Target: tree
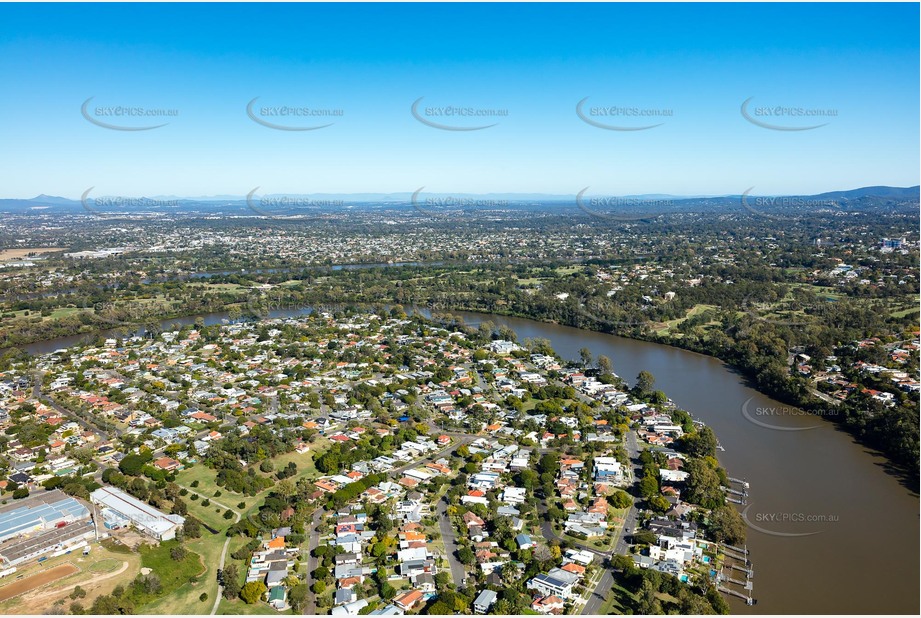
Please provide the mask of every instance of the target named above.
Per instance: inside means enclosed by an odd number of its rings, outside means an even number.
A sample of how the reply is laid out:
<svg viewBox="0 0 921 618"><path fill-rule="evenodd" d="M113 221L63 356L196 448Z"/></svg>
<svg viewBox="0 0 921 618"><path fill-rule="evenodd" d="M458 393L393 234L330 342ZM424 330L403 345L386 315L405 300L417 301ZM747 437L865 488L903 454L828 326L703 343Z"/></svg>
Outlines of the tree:
<svg viewBox="0 0 921 618"><path fill-rule="evenodd" d="M670 502L664 497L659 494L648 499L649 508L658 513L663 514L671 508Z"/></svg>
<svg viewBox="0 0 921 618"><path fill-rule="evenodd" d="M240 594L241 588L239 581L239 572L236 564L231 563L225 566L223 574L223 581L224 581L222 594L226 600L234 599Z"/></svg>
<svg viewBox="0 0 921 618"><path fill-rule="evenodd" d="M126 455L119 463L119 470L124 474L132 476L137 476L141 473L144 466L150 459L150 457L131 453L133 454Z"/></svg>
<svg viewBox="0 0 921 618"><path fill-rule="evenodd" d="M644 578L640 589L636 595L637 601L635 613L646 615L658 615L663 613L661 603L656 596L656 591L652 584L649 580Z"/></svg>
<svg viewBox="0 0 921 618"><path fill-rule="evenodd" d="M325 592L326 588L325 582L321 581L315 581L311 587L311 589L315 594L319 595Z"/></svg>
<svg viewBox="0 0 921 618"><path fill-rule="evenodd" d="M627 508L632 505L633 501L629 495L626 492L618 490L610 497L610 502L613 507L617 509L622 509Z"/></svg>
<svg viewBox="0 0 921 618"><path fill-rule="evenodd" d="M593 356L589 348L583 346L579 351L580 358L583 366L587 367L591 365Z"/></svg>
<svg viewBox="0 0 921 618"><path fill-rule="evenodd" d="M612 557L611 564L612 568L619 571L625 571L633 567L634 567L634 562L629 556L617 554Z"/></svg>
<svg viewBox="0 0 921 618"><path fill-rule="evenodd" d="M644 475L639 484L639 491L641 496L647 500L659 494L659 483L657 477L649 471Z"/></svg>
<svg viewBox="0 0 921 618"><path fill-rule="evenodd" d="M635 387L634 386L636 392L641 395L647 395L651 393L655 382L655 378L651 372L644 370L639 372Z"/></svg>
<svg viewBox="0 0 921 618"><path fill-rule="evenodd" d="M188 511L187 505L185 503L181 498L178 497L174 499L172 507L172 513L180 515L186 515Z"/></svg>
<svg viewBox="0 0 921 618"><path fill-rule="evenodd" d="M317 580L324 580L330 577L331 573L327 567L321 565L316 569L315 569L313 573L313 577Z"/></svg>
<svg viewBox="0 0 921 618"><path fill-rule="evenodd" d="M288 602L296 613L300 613L306 603L309 594L309 590L306 584L300 583L291 588L288 594Z"/></svg>
<svg viewBox="0 0 921 618"><path fill-rule="evenodd" d="M196 539L201 537L201 523L195 518L191 516L187 516L183 525L183 536L189 539Z"/></svg>
<svg viewBox="0 0 921 618"><path fill-rule="evenodd" d="M698 459L689 459L684 470L689 474L686 484L686 497L687 501L712 509L724 504L724 497L720 488L719 474L704 460Z"/></svg>
<svg viewBox="0 0 921 618"><path fill-rule="evenodd" d="M170 549L170 555L173 560L179 562L185 559L188 554L188 552L182 545L178 545Z"/></svg>
<svg viewBox="0 0 921 618"><path fill-rule="evenodd" d="M288 498L296 494L297 490L295 484L289 479L283 479L277 483L274 489L274 492L283 497Z"/></svg>
<svg viewBox="0 0 921 618"><path fill-rule="evenodd" d="M709 517L710 531L716 541L721 542L727 542L733 545L740 545L745 542L746 532L746 526L744 520L736 509L728 505L722 505L712 510Z"/></svg>
<svg viewBox="0 0 921 618"><path fill-rule="evenodd" d="M462 564L467 565L472 565L476 559L475 555L473 551L466 547L462 547L457 551L457 555L458 559Z"/></svg>
<svg viewBox="0 0 921 618"><path fill-rule="evenodd" d="M266 593L267 589L266 585L260 581L253 581L245 584L240 591L240 597L246 604L254 604L261 600L262 596Z"/></svg>
<svg viewBox="0 0 921 618"><path fill-rule="evenodd" d="M329 550L328 546L324 545L318 545L312 552L315 557L322 558L327 555Z"/></svg>
<svg viewBox="0 0 921 618"><path fill-rule="evenodd" d="M607 356L603 355L599 355L597 359L597 364L600 371L604 374L608 374L612 372L613 366L611 360Z"/></svg>
<svg viewBox="0 0 921 618"><path fill-rule="evenodd" d="M428 615L451 615L455 613L447 604L440 600L437 600L426 607L425 612Z"/></svg>
<svg viewBox="0 0 921 618"><path fill-rule="evenodd" d="M89 492L84 484L78 481L65 484L62 488L62 491L67 494L76 497L86 500L89 500Z"/></svg>
<svg viewBox="0 0 921 618"><path fill-rule="evenodd" d="M510 561L502 565L500 572L502 579L506 584L510 584L514 582L517 577L519 573L518 567L514 563Z"/></svg>
<svg viewBox="0 0 921 618"><path fill-rule="evenodd" d="M437 589L441 590L446 588L451 582L451 577L449 573L445 571L439 571L435 576L435 584Z"/></svg>
<svg viewBox="0 0 921 618"><path fill-rule="evenodd" d="M150 573L145 576L139 576L136 580L145 593L151 595L157 595L162 589L162 583L159 577L154 573Z"/></svg>
<svg viewBox="0 0 921 618"><path fill-rule="evenodd" d="M396 592L392 585L388 583L384 583L380 588L380 594L381 598L387 601L391 600L395 596Z"/></svg>
<svg viewBox="0 0 921 618"><path fill-rule="evenodd" d="M717 440L712 428L705 426L695 433L687 434L682 437L680 444L685 452L689 455L696 458L715 457Z"/></svg>
<svg viewBox="0 0 921 618"><path fill-rule="evenodd" d="M74 589L69 596L73 600L80 598L84 598L87 594L85 589L78 585Z"/></svg>
<svg viewBox="0 0 921 618"><path fill-rule="evenodd" d="M208 597L208 595L207 593L203 593L199 596L199 600L202 602L203 602L207 601Z"/></svg>
<svg viewBox="0 0 921 618"><path fill-rule="evenodd" d="M538 463L538 472L542 474L547 474L556 475L560 469L560 458L558 453L545 453L540 459Z"/></svg>
<svg viewBox="0 0 921 618"><path fill-rule="evenodd" d="M20 487L14 491L12 495L13 499L21 499L25 498L29 496L29 492L28 488L24 487Z"/></svg>

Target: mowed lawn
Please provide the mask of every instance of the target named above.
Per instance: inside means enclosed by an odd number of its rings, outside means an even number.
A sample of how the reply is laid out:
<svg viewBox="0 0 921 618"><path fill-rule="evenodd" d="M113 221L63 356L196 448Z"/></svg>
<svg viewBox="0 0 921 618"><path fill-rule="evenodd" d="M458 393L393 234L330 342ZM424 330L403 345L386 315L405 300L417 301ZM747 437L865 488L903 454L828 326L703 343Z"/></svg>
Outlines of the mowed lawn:
<svg viewBox="0 0 921 618"><path fill-rule="evenodd" d="M629 607L628 602L635 602L635 596L625 588L615 579L606 599L598 610L599 615L611 615L615 614L620 615L624 614Z"/></svg>
<svg viewBox="0 0 921 618"><path fill-rule="evenodd" d="M228 525L222 518L223 510L219 513L215 513L213 499L244 515L262 503L265 491L255 496L248 496L228 490L217 485L216 480L217 473L203 464L198 463L177 473L178 484L201 496L212 500L211 512L199 514L203 509L200 505L202 498L194 502L187 495L183 498L189 506L191 513L216 529ZM282 469L293 461L297 467L297 474L290 478L294 483L304 478L313 479L320 476L314 465L313 454L318 451L322 452L331 444L328 438L316 435L308 452L301 454L294 451L273 458L274 471L270 473L259 472L258 464L253 466L261 476L274 478L274 473ZM239 502L244 502L245 506L242 510L238 507ZM194 481L198 481L198 487L191 487ZM222 494L216 498L215 494L219 490Z"/></svg>
<svg viewBox="0 0 921 618"><path fill-rule="evenodd" d="M717 305L703 304L697 304L687 311L685 317L670 320L655 327L654 330L658 333L666 334L671 332L675 327L689 319L705 311L712 309L716 309Z"/></svg>
<svg viewBox="0 0 921 618"><path fill-rule="evenodd" d="M188 508L188 513L200 521L214 529L222 533L231 525L235 522L236 518L235 516L228 519L224 516L226 509L218 506L214 501L216 500L234 511L239 511L236 501L224 500L232 494L223 494L217 498L210 498L206 495L198 494L200 497L193 501L190 494L182 498L185 502ZM211 501L209 506L202 506L206 499ZM192 488L189 492L196 492Z"/></svg>
<svg viewBox="0 0 921 618"><path fill-rule="evenodd" d="M241 501L247 505L244 510L248 511L261 499L257 496L245 496L239 493L229 491L216 485L216 471L200 463L177 473L177 483L181 486L188 488L190 492L194 492L205 498L215 499L235 510L240 511L237 506ZM182 497L190 507L194 504L188 496ZM194 481L198 481L198 487L191 487ZM221 491L221 496L214 498L215 493ZM197 511L192 513L198 517ZM198 500L199 506L202 499Z"/></svg>
<svg viewBox="0 0 921 618"><path fill-rule="evenodd" d="M322 452L326 450L330 444L330 440L323 436L315 436L308 452L301 454L294 451L277 457L272 460L276 471L283 469L290 462L294 462L297 467L297 474L289 479L296 482L306 478L311 480L319 477L320 473L316 470L313 457L316 452Z"/></svg>
<svg viewBox="0 0 921 618"><path fill-rule="evenodd" d="M158 547L142 551L142 566L151 568L161 579L165 594L153 602L142 607L145 614L209 614L217 591L216 571L226 537L222 534L214 535L204 530L201 538L185 542L184 547L198 556L188 556L181 562L176 562L170 557L169 550L177 544L173 542L165 542ZM202 603L198 597L203 593L208 593L208 600Z"/></svg>

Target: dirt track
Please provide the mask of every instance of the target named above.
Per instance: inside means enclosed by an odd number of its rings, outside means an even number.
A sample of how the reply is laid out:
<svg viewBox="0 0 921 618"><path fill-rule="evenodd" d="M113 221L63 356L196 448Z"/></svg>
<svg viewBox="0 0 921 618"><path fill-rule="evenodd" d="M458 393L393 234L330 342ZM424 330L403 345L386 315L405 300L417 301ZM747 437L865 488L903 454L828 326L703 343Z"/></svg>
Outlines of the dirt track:
<svg viewBox="0 0 921 618"><path fill-rule="evenodd" d="M4 601L72 574L80 571L74 564L66 563L35 574L29 577L11 583L0 588L0 602Z"/></svg>

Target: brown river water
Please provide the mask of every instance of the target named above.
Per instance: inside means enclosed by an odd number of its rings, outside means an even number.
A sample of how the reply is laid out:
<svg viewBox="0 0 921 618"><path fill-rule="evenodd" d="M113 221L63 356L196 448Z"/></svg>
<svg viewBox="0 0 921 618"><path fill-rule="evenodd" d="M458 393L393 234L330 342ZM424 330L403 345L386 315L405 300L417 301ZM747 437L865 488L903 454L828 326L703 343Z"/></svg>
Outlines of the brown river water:
<svg viewBox="0 0 921 618"><path fill-rule="evenodd" d="M632 384L640 370L651 371L657 385L678 405L713 428L725 451L717 454L730 476L750 482L746 519L750 524L746 540L754 568L754 607L734 598L729 602L734 613L779 614L919 614L919 500L883 468L885 460L857 443L829 421L803 414L750 388L743 378L717 359L677 348L519 318L452 311L471 325L486 320L511 327L520 338L543 337L566 359L577 359L583 346L612 360L614 371Z"/></svg>

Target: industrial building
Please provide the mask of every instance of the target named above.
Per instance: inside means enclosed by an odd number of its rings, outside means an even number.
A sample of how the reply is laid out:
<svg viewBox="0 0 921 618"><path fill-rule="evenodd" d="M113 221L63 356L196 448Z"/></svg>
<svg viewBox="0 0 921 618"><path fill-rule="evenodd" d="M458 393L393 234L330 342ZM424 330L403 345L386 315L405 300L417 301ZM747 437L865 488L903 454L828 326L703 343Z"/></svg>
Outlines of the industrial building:
<svg viewBox="0 0 921 618"><path fill-rule="evenodd" d="M50 552L65 552L85 544L85 540L94 536L95 532L89 509L82 503L58 490L53 490L36 494L28 498L0 508L0 563L4 568L16 565Z"/></svg>
<svg viewBox="0 0 921 618"><path fill-rule="evenodd" d="M102 487L92 492L91 499L94 503L102 507L101 511L105 528L115 529L129 525L146 534L160 541L175 539L176 531L186 522L184 517L173 514L166 514L153 507L114 487Z"/></svg>
<svg viewBox="0 0 921 618"><path fill-rule="evenodd" d="M62 524L89 518L89 510L80 502L58 490L54 490L36 494L25 499L0 508L0 542L32 533L54 529Z"/></svg>

